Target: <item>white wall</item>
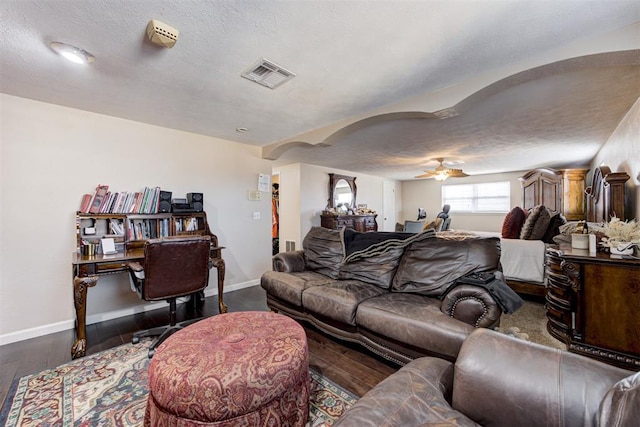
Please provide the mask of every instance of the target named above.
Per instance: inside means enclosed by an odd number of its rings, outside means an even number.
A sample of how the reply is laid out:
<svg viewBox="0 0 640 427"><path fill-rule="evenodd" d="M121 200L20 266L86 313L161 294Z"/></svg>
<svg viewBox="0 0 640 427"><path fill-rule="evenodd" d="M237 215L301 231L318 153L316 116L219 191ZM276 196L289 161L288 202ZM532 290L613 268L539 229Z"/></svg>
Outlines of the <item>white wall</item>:
<svg viewBox="0 0 640 427"><path fill-rule="evenodd" d="M0 95L0 142L1 146L0 223L0 344L72 327L75 316L72 294L71 255L75 248L75 214L84 193L92 192L98 183L107 184L115 191L138 191L145 186L157 186L173 192L173 197L184 197L187 192L202 192L211 230L218 236L226 263L226 289L255 283L262 273L270 267L271 245L271 205L269 195L265 193L261 201L249 201L248 191L257 189L258 173L271 173L271 162L261 159L259 148L246 145L5 95ZM87 308L88 320L98 319L107 312L144 305L129 289L127 274L102 277L96 287L89 289ZM213 273L208 292L215 292L215 277ZM252 220L253 211L261 212L261 220Z"/></svg>
<svg viewBox="0 0 640 427"><path fill-rule="evenodd" d="M405 220L413 220L417 218L418 208L426 209L428 222L435 219L442 207L441 183L431 179L402 181L402 211L398 221L403 224ZM506 213L494 214L468 214L451 212L451 229L466 230L500 232L502 228L502 224ZM520 206L522 197L519 178L527 172L518 172L472 176L464 178L451 178L445 181L444 184L462 184L507 181L511 182L511 207Z"/></svg>
<svg viewBox="0 0 640 427"><path fill-rule="evenodd" d="M590 165L592 170L601 165L608 166L612 172L626 172L630 175L630 179L626 182L626 191L628 198L626 208L631 209L625 216L629 219L635 218L640 221L640 99L638 99L617 127L603 147L598 153Z"/></svg>
<svg viewBox="0 0 640 427"><path fill-rule="evenodd" d="M306 164L295 163L290 165L275 167L272 172L280 174L280 250L284 252L286 240L294 241L296 249L301 249L302 240L312 226L320 226L320 214L327 205L328 199L329 173L341 174L356 177L357 195L356 204L366 204L381 216L383 205L383 178L342 170ZM378 225L382 223L382 219L378 217Z"/></svg>

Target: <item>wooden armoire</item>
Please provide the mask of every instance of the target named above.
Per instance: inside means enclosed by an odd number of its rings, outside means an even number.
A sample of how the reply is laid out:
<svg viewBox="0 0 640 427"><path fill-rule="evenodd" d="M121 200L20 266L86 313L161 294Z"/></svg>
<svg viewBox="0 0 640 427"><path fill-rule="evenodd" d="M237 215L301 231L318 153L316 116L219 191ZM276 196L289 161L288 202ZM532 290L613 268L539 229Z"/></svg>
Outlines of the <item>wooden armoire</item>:
<svg viewBox="0 0 640 427"><path fill-rule="evenodd" d="M586 180L589 169L566 169L558 170L541 168L532 170L519 178L522 188L522 207L526 210L538 205L543 205L552 211L562 213L568 221L583 220L587 217L586 188Z"/></svg>

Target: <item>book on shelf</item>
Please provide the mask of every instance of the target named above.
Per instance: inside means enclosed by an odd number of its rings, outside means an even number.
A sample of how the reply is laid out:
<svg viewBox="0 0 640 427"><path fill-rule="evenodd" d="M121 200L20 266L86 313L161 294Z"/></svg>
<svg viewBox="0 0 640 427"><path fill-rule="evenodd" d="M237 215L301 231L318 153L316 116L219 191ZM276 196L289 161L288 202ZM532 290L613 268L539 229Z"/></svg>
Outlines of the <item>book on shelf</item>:
<svg viewBox="0 0 640 427"><path fill-rule="evenodd" d="M124 235L124 225L122 221L117 219L110 219L110 233L114 235Z"/></svg>
<svg viewBox="0 0 640 427"><path fill-rule="evenodd" d="M89 211L90 206L92 198L92 194L84 194L81 201L80 210L81 213L88 213Z"/></svg>
<svg viewBox="0 0 640 427"><path fill-rule="evenodd" d="M106 195L108 191L109 185L103 185L99 184L97 187L90 204L89 213L100 213L100 208Z"/></svg>
<svg viewBox="0 0 640 427"><path fill-rule="evenodd" d="M80 208L80 213L110 214L108 213L129 214L153 214L158 213L161 189L159 186L153 187L144 187L142 191L134 192L108 192L109 186L100 184L96 187L96 191L92 194L85 194L82 198Z"/></svg>

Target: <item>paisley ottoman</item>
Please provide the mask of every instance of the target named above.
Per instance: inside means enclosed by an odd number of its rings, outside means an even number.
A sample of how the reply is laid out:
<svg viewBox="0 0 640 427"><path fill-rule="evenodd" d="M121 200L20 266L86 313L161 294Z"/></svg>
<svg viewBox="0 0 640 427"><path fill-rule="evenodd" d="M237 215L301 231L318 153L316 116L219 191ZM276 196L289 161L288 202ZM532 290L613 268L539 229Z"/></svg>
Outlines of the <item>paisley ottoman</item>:
<svg viewBox="0 0 640 427"><path fill-rule="evenodd" d="M304 329L294 320L279 314L268 312L235 312L214 316L193 324L175 333L157 348L149 367L149 394L145 416L145 426L304 426L307 420L309 407L309 378L307 341Z"/></svg>

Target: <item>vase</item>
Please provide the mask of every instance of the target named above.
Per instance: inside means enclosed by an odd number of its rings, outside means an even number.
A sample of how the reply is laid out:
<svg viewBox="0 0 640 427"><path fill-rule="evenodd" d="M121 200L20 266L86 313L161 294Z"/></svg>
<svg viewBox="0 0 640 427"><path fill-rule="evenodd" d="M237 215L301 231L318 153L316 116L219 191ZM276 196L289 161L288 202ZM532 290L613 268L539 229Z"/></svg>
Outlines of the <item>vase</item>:
<svg viewBox="0 0 640 427"><path fill-rule="evenodd" d="M610 254L613 255L632 255L634 252L634 245L629 246L627 245L620 245L617 247L610 247ZM619 247L624 247L625 249L620 250Z"/></svg>

